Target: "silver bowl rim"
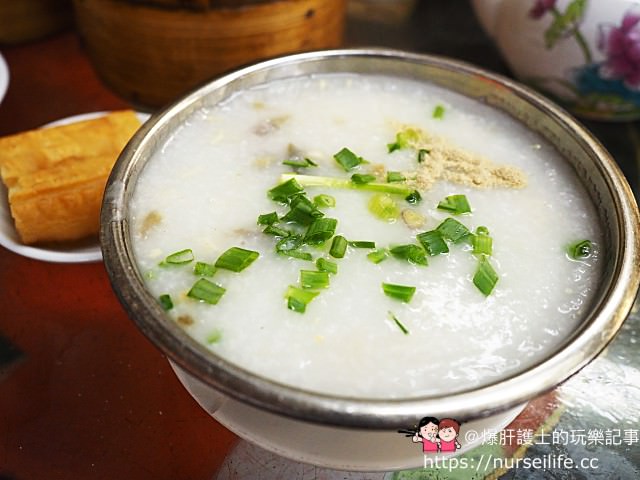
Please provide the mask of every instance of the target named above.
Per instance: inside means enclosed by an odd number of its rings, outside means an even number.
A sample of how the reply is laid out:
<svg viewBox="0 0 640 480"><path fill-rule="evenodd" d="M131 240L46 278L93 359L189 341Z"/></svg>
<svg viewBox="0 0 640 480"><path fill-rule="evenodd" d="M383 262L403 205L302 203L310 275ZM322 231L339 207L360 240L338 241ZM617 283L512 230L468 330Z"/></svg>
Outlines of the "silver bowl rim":
<svg viewBox="0 0 640 480"><path fill-rule="evenodd" d="M151 117L134 136L120 155L109 177L102 205L100 240L106 269L116 295L139 329L170 359L186 371L217 391L258 408L301 420L344 427L375 429L397 428L412 424L424 415L454 417L462 420L484 417L520 404L552 389L578 371L601 352L614 337L630 311L640 283L640 246L639 233L640 217L633 193L619 168L603 146L575 118L543 96L515 81L464 62L442 57L383 48L361 48L317 51L284 56L250 65L208 82ZM481 387L455 393L396 399L372 399L335 396L303 390L258 376L218 357L194 340L166 316L156 301L146 290L141 276L135 266L127 220L127 202L142 153L156 144L158 132L210 94L253 74L312 61L328 61L340 58L379 59L402 63L419 64L497 83L518 98L540 110L595 155L616 209L617 251L611 277L616 281L610 283L576 334L550 357L524 371Z"/></svg>

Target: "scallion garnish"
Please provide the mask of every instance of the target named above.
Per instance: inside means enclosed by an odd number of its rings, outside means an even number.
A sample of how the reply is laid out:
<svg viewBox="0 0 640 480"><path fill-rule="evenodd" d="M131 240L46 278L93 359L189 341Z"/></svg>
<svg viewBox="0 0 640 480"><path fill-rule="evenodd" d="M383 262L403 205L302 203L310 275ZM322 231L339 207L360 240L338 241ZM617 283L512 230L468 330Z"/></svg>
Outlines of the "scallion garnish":
<svg viewBox="0 0 640 480"><path fill-rule="evenodd" d="M406 180L406 178L401 172L389 171L386 178L387 182L390 183L402 182Z"/></svg>
<svg viewBox="0 0 640 480"><path fill-rule="evenodd" d="M386 283L382 283L382 288L385 294L390 297L401 301L406 303L410 302L416 290L417 287L394 284Z"/></svg>
<svg viewBox="0 0 640 480"><path fill-rule="evenodd" d="M385 260L388 256L389 254L387 250L383 249L377 249L379 250L374 250L374 251L367 254L367 258L372 262L376 264L378 264Z"/></svg>
<svg viewBox="0 0 640 480"><path fill-rule="evenodd" d="M449 217L442 222L436 229L440 232L443 237L444 238L453 242L458 243L468 237L471 233L463 224L454 219Z"/></svg>
<svg viewBox="0 0 640 480"><path fill-rule="evenodd" d="M330 195L324 194L319 194L313 198L313 203L318 207L335 207L336 203L336 201L334 197Z"/></svg>
<svg viewBox="0 0 640 480"><path fill-rule="evenodd" d="M402 332L406 335L410 333L409 331L403 323L390 311L388 311L388 313L390 317Z"/></svg>
<svg viewBox="0 0 640 480"><path fill-rule="evenodd" d="M314 162L308 158L293 157L283 161L282 164L296 168L300 168L317 167L318 165Z"/></svg>
<svg viewBox="0 0 640 480"><path fill-rule="evenodd" d="M393 151L403 149L409 147L413 143L417 142L420 136L419 132L413 129L410 128L397 132L395 142L387 144L388 153L392 153Z"/></svg>
<svg viewBox="0 0 640 480"><path fill-rule="evenodd" d="M485 227L481 226L476 229L476 233L472 238L473 253L481 255L492 255L492 237L489 236L489 230Z"/></svg>
<svg viewBox="0 0 640 480"><path fill-rule="evenodd" d="M164 261L159 264L161 265L184 265L189 263L194 260L194 255L191 249L183 249L185 250L178 251L167 256Z"/></svg>
<svg viewBox="0 0 640 480"><path fill-rule="evenodd" d="M332 218L316 218L309 226L304 237L304 243L311 245L320 245L327 241L334 235L337 224L337 220Z"/></svg>
<svg viewBox="0 0 640 480"><path fill-rule="evenodd" d="M418 265L427 266L428 262L425 250L417 245L411 244L401 245L393 247L389 249L390 253L395 257L399 259L408 261L410 263Z"/></svg>
<svg viewBox="0 0 640 480"><path fill-rule="evenodd" d="M420 243L429 255L434 256L439 254L448 253L449 251L447 244L443 238L441 231L436 229L422 233L417 235L416 238Z"/></svg>
<svg viewBox="0 0 640 480"><path fill-rule="evenodd" d="M231 247L220 256L215 263L215 267L233 271L235 272L239 272L245 269L259 257L259 253L258 252L245 249L238 247Z"/></svg>
<svg viewBox="0 0 640 480"><path fill-rule="evenodd" d="M428 156L430 153L430 151L426 149L419 149L417 155L417 162L420 163L424 163L428 157Z"/></svg>
<svg viewBox="0 0 640 480"><path fill-rule="evenodd" d="M436 105L433 111L432 116L434 119L440 119L444 118L445 110L444 106L440 105Z"/></svg>
<svg viewBox="0 0 640 480"><path fill-rule="evenodd" d="M277 222L278 222L278 216L276 212L275 211L273 212L259 215L257 222L260 225L272 225Z"/></svg>
<svg viewBox="0 0 640 480"><path fill-rule="evenodd" d="M374 249L376 248L376 245L374 241L349 241L348 244L353 247L355 248Z"/></svg>
<svg viewBox="0 0 640 480"><path fill-rule="evenodd" d="M492 291L497 283L499 278L498 275L487 258L488 257L482 256L479 260L478 266L473 278L474 285L486 296L490 295Z"/></svg>
<svg viewBox="0 0 640 480"><path fill-rule="evenodd" d="M287 250L277 251L277 253L283 256L294 258L306 261L313 261L313 257L311 253L302 251L300 250L295 249L291 250Z"/></svg>
<svg viewBox="0 0 640 480"><path fill-rule="evenodd" d="M203 262L197 262L194 266L194 274L200 276L213 277L216 272L216 267L211 264Z"/></svg>
<svg viewBox="0 0 640 480"><path fill-rule="evenodd" d="M291 199L290 204L290 210L280 219L284 222L290 222L297 223L301 225L309 225L317 218L324 216L324 213L317 208L314 203L309 200L306 196L301 194Z"/></svg>
<svg viewBox="0 0 640 480"><path fill-rule="evenodd" d="M451 195L444 198L436 207L441 210L447 211L455 215L457 215L471 212L471 208L465 195L459 194L455 195Z"/></svg>
<svg viewBox="0 0 640 480"><path fill-rule="evenodd" d="M568 245L566 249L567 253L571 259L578 260L585 259L591 256L593 249L593 243L589 240L582 240Z"/></svg>
<svg viewBox="0 0 640 480"><path fill-rule="evenodd" d="M367 163L363 158L358 156L346 147L340 150L339 152L334 155L334 159L340 164L345 171L349 171L359 165L363 163Z"/></svg>
<svg viewBox="0 0 640 480"><path fill-rule="evenodd" d="M412 204L416 204L420 202L422 198L420 194L417 190L413 190L410 194L405 197L405 199L408 203Z"/></svg>
<svg viewBox="0 0 640 480"><path fill-rule="evenodd" d="M298 249L303 245L303 239L301 235L297 234L293 234L282 238L277 242L275 248L277 252L285 252Z"/></svg>
<svg viewBox="0 0 640 480"><path fill-rule="evenodd" d="M414 189L402 183L385 183L375 182L360 184L356 184L349 179L332 177L318 176L286 173L281 175L281 180L286 181L294 178L300 186L311 187L315 186L329 188L352 189L358 189L407 196L413 193Z"/></svg>
<svg viewBox="0 0 640 480"><path fill-rule="evenodd" d="M292 310L299 313L303 313L306 311L306 307L319 293L311 290L306 290L293 286L289 286L285 294L285 298L287 299L287 307Z"/></svg>
<svg viewBox="0 0 640 480"><path fill-rule="evenodd" d="M171 310L174 306L170 295L168 294L163 294L159 296L159 302L162 308L166 311Z"/></svg>
<svg viewBox="0 0 640 480"><path fill-rule="evenodd" d="M337 258L343 258L345 254L348 244L346 238L340 235L336 235L333 239L330 249L329 253L332 257Z"/></svg>
<svg viewBox="0 0 640 480"><path fill-rule="evenodd" d="M213 305L217 304L226 290L221 286L203 278L201 278L194 284L187 294L187 296Z"/></svg>
<svg viewBox="0 0 640 480"><path fill-rule="evenodd" d="M388 194L380 193L372 196L368 204L369 211L381 219L387 221L394 221L400 214L400 209L394 199Z"/></svg>
<svg viewBox="0 0 640 480"><path fill-rule="evenodd" d="M351 181L356 184L359 185L367 184L375 181L376 179L375 175L369 174L360 174L356 173L351 176Z"/></svg>
<svg viewBox="0 0 640 480"><path fill-rule="evenodd" d="M295 178L289 178L282 183L271 189L267 193L270 198L275 201L282 203L288 204L290 201L290 199L300 194L304 191L303 187L299 184Z"/></svg>
<svg viewBox="0 0 640 480"><path fill-rule="evenodd" d="M222 332L218 329L214 330L208 334L205 340L207 344L211 345L217 343L221 340L222 336Z"/></svg>
<svg viewBox="0 0 640 480"><path fill-rule="evenodd" d="M326 288L329 286L329 272L324 271L300 270L300 286L304 289L310 289L314 290Z"/></svg>
<svg viewBox="0 0 640 480"><path fill-rule="evenodd" d="M337 263L331 261L321 257L316 260L316 265L319 271L327 272L333 274L338 274L338 267Z"/></svg>
<svg viewBox="0 0 640 480"><path fill-rule="evenodd" d="M263 231L263 233L272 235L278 237L287 237L291 235L293 233L288 230L282 228L275 225L268 225Z"/></svg>

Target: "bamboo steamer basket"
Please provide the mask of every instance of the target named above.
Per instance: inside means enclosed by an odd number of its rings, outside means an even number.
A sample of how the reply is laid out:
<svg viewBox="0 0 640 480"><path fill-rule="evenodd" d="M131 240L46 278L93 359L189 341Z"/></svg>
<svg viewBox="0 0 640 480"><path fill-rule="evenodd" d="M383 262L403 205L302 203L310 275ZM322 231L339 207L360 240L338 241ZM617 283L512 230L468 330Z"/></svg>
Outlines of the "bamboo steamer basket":
<svg viewBox="0 0 640 480"><path fill-rule="evenodd" d="M71 0L6 0L0 2L0 45L13 45L38 39L45 36L62 30L71 26L73 22L73 13Z"/></svg>
<svg viewBox="0 0 640 480"><path fill-rule="evenodd" d="M347 0L154 0L145 2L118 0L74 0L77 26L89 57L99 76L113 91L142 109L158 107L175 99L206 80L236 67L258 60L289 53L336 47L342 43Z"/></svg>

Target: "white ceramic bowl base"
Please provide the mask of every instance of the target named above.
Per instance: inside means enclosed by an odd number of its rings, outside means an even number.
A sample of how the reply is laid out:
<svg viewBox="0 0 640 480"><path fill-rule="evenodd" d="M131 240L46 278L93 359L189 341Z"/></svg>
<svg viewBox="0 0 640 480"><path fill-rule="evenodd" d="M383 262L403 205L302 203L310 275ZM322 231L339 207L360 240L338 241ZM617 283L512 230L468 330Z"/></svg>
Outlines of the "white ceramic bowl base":
<svg viewBox="0 0 640 480"><path fill-rule="evenodd" d="M202 408L223 425L240 437L271 452L296 461L339 470L356 471L389 471L423 467L424 461L421 445L412 442L410 438L396 432L350 429L307 423L260 410L222 395L186 372L173 363L169 362L180 381ZM460 433L461 447L455 454L462 454L482 444L489 433L502 430L515 419L527 404L523 404L495 415L462 424ZM464 442L465 433L472 430L478 433L474 441Z"/></svg>

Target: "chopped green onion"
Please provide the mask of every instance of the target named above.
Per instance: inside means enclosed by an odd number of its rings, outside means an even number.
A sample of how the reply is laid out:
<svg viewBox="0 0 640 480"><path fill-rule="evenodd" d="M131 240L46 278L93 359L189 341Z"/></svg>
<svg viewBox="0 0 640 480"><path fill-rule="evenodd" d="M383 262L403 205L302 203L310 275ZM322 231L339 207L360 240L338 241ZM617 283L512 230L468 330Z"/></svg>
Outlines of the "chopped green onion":
<svg viewBox="0 0 640 480"><path fill-rule="evenodd" d="M408 261L410 263L418 265L427 266L428 262L425 250L417 245L411 244L401 245L390 248L390 253L395 257L399 259Z"/></svg>
<svg viewBox="0 0 640 480"><path fill-rule="evenodd" d="M166 265L164 264L173 265L182 265L187 264L193 261L194 257L193 253L191 249L183 249L185 250L178 251L169 255L165 259L160 265Z"/></svg>
<svg viewBox="0 0 640 480"><path fill-rule="evenodd" d="M400 213L400 209L394 199L388 194L380 193L372 196L368 204L369 211L377 217L388 222L396 220Z"/></svg>
<svg viewBox="0 0 640 480"><path fill-rule="evenodd" d="M363 163L367 163L363 158L356 155L352 151L345 147L338 152L334 155L334 159L340 164L345 171L349 171L359 165Z"/></svg>
<svg viewBox="0 0 640 480"><path fill-rule="evenodd" d="M277 253L283 256L294 258L307 261L313 261L313 257L311 253L302 251L300 250L295 249L291 250L287 250L277 251Z"/></svg>
<svg viewBox="0 0 640 480"><path fill-rule="evenodd" d="M309 245L320 245L327 241L334 235L337 224L337 220L332 218L317 218L309 226L304 237L304 242Z"/></svg>
<svg viewBox="0 0 640 480"><path fill-rule="evenodd" d="M444 106L440 105L436 105L436 106L433 111L432 115L434 119L440 119L444 118L445 110Z"/></svg>
<svg viewBox="0 0 640 480"><path fill-rule="evenodd" d="M277 222L278 222L278 216L276 212L275 211L273 212L259 215L257 222L260 225L272 225Z"/></svg>
<svg viewBox="0 0 640 480"><path fill-rule="evenodd" d="M299 249L303 244L303 239L301 235L295 234L284 237L277 242L275 247L277 252L284 252Z"/></svg>
<svg viewBox="0 0 640 480"><path fill-rule="evenodd" d="M297 195L295 198L291 199L289 212L281 218L282 221L287 222L297 223L301 225L309 225L317 218L324 216L324 213L317 208L314 203L309 200L305 195Z"/></svg>
<svg viewBox="0 0 640 480"><path fill-rule="evenodd" d="M336 235L333 239L329 252L332 257L337 258L343 258L345 254L348 244L346 238L340 235Z"/></svg>
<svg viewBox="0 0 640 480"><path fill-rule="evenodd" d="M326 288L329 286L329 273L324 271L300 270L300 284L303 289L310 289L314 290Z"/></svg>
<svg viewBox="0 0 640 480"><path fill-rule="evenodd" d="M388 313L390 317L399 328L406 336L410 333L409 331L406 327L393 313L394 312L389 311Z"/></svg>
<svg viewBox="0 0 640 480"><path fill-rule="evenodd" d="M416 238L420 243L429 255L434 256L439 254L448 253L449 251L447 244L443 238L441 231L436 229L422 233L417 235Z"/></svg>
<svg viewBox="0 0 640 480"><path fill-rule="evenodd" d="M396 142L387 144L388 153L392 153L393 151L403 149L409 147L413 143L417 142L420 136L419 132L413 129L409 128L404 130L397 133L395 141Z"/></svg>
<svg viewBox="0 0 640 480"><path fill-rule="evenodd" d="M411 204L415 204L419 203L422 199L421 195L420 194L417 190L415 190L405 197L406 201Z"/></svg>
<svg viewBox="0 0 640 480"><path fill-rule="evenodd" d="M458 243L468 237L471 233L463 224L454 219L449 217L442 222L436 229L440 232L443 237L444 238L453 242Z"/></svg>
<svg viewBox="0 0 640 480"><path fill-rule="evenodd" d="M372 262L375 264L379 264L387 258L389 254L388 254L387 250L383 249L377 249L379 250L374 250L374 251L367 254L367 258Z"/></svg>
<svg viewBox="0 0 640 480"><path fill-rule="evenodd" d="M478 266L473 278L474 285L487 297L492 291L497 283L499 278L498 275L487 258L488 257L482 256L479 261Z"/></svg>
<svg viewBox="0 0 640 480"><path fill-rule="evenodd" d="M389 171L388 173L387 171L387 175L386 179L388 183L402 182L406 180L406 178L401 172Z"/></svg>
<svg viewBox="0 0 640 480"><path fill-rule="evenodd" d="M353 247L356 248L373 249L377 248L375 242L371 241L349 241L348 244Z"/></svg>
<svg viewBox="0 0 640 480"><path fill-rule="evenodd" d="M217 343L221 340L222 336L222 332L218 329L214 330L208 334L205 340L207 344L211 345Z"/></svg>
<svg viewBox="0 0 640 480"><path fill-rule="evenodd" d="M233 271L235 272L239 272L245 269L259 257L259 253L258 252L245 249L238 247L231 247L220 256L215 263L215 267Z"/></svg>
<svg viewBox="0 0 640 480"><path fill-rule="evenodd" d="M406 303L410 302L416 290L416 287L385 283L382 283L382 288L385 294L390 297L401 301Z"/></svg>
<svg viewBox="0 0 640 480"><path fill-rule="evenodd" d="M589 240L582 240L572 244L568 246L566 250L570 258L577 260L586 258L590 257L593 251L593 243Z"/></svg>
<svg viewBox="0 0 640 480"><path fill-rule="evenodd" d="M283 161L282 164L296 168L318 167L318 165L314 162L308 158L299 158L293 157Z"/></svg>
<svg viewBox="0 0 640 480"><path fill-rule="evenodd" d="M430 151L426 149L420 149L418 150L417 159L418 163L424 163L430 153Z"/></svg>
<svg viewBox="0 0 640 480"><path fill-rule="evenodd" d="M159 296L159 301L162 308L166 311L171 310L174 306L170 295L168 294L163 294Z"/></svg>
<svg viewBox="0 0 640 480"><path fill-rule="evenodd" d="M375 181L376 180L376 176L371 174L360 174L356 173L351 176L351 181L356 184L360 185L370 183Z"/></svg>
<svg viewBox="0 0 640 480"><path fill-rule="evenodd" d="M299 313L304 313L306 310L306 306L317 296L319 292L315 292L310 290L306 290L293 286L289 286L285 294L285 298L287 299L287 307L292 310Z"/></svg>
<svg viewBox="0 0 640 480"><path fill-rule="evenodd" d="M275 225L268 225L263 231L263 233L272 235L278 237L287 237L291 235L293 233L288 230L282 228Z"/></svg>
<svg viewBox="0 0 640 480"><path fill-rule="evenodd" d="M455 215L457 215L471 212L471 208L465 195L460 194L456 195L451 195L444 198L436 207L441 210L447 211Z"/></svg>
<svg viewBox="0 0 640 480"><path fill-rule="evenodd" d="M292 198L298 195L304 191L303 187L299 184L295 178L289 178L289 179L269 190L267 193L270 198L275 201L283 203L288 204Z"/></svg>
<svg viewBox="0 0 640 480"><path fill-rule="evenodd" d="M226 290L221 286L201 277L195 284L194 284L187 294L190 297L211 304L217 304Z"/></svg>
<svg viewBox="0 0 640 480"><path fill-rule="evenodd" d="M489 232L487 228L481 226L476 229L476 234L472 238L473 253L476 254L488 255L488 256L492 255L492 237L489 236Z"/></svg>
<svg viewBox="0 0 640 480"><path fill-rule="evenodd" d="M194 269L194 274L201 276L211 277L215 274L216 270L215 266L211 264L203 262L196 262Z"/></svg>
<svg viewBox="0 0 640 480"><path fill-rule="evenodd" d="M319 194L313 198L313 202L315 206L320 207L335 207L336 203L336 201L334 197L330 195L324 194Z"/></svg>
<svg viewBox="0 0 640 480"><path fill-rule="evenodd" d="M398 183L384 183L374 182L362 184L356 184L349 179L332 177L318 176L286 173L281 175L281 180L296 179L299 184L308 187L318 186L327 188L356 189L381 192L406 196L411 194L414 190L410 187L404 184Z"/></svg>
<svg viewBox="0 0 640 480"><path fill-rule="evenodd" d="M336 263L321 257L316 260L316 265L319 271L327 272L333 274L338 274L338 266Z"/></svg>

